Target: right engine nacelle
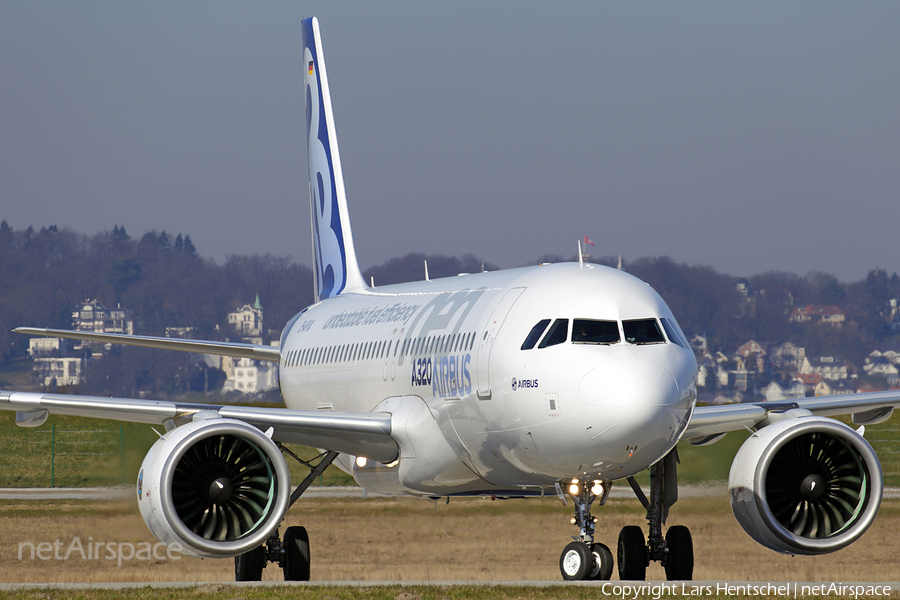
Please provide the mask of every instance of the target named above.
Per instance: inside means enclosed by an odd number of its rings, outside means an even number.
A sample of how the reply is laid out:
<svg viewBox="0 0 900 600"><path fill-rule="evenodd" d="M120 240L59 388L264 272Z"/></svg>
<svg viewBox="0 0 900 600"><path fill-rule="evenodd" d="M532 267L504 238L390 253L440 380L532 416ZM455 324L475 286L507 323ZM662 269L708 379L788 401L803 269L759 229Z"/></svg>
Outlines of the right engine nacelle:
<svg viewBox="0 0 900 600"><path fill-rule="evenodd" d="M880 462L868 442L850 427L828 418L808 416L787 419L760 429L743 444L734 459L729 478L732 508L736 518L746 532L759 543L773 550L787 554L812 555L836 551L857 540L871 524L879 510L883 489L883 482Z"/></svg>
<svg viewBox="0 0 900 600"><path fill-rule="evenodd" d="M151 531L161 542L178 546L181 552L194 556L216 558L237 556L263 544L280 523L287 509L290 496L290 475L280 450L266 435L252 425L233 419L209 418L180 426L159 439L145 457L138 479L139 510Z"/></svg>

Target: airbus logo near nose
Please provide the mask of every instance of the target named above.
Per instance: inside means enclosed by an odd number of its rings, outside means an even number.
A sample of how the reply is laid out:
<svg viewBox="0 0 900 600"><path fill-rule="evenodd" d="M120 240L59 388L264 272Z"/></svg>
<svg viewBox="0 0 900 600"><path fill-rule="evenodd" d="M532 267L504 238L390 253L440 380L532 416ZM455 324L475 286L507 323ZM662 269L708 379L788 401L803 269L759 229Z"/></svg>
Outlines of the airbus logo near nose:
<svg viewBox="0 0 900 600"><path fill-rule="evenodd" d="M515 391L518 389L527 388L538 388L538 379L527 379L517 380L517 378L512 378L511 383L512 390Z"/></svg>

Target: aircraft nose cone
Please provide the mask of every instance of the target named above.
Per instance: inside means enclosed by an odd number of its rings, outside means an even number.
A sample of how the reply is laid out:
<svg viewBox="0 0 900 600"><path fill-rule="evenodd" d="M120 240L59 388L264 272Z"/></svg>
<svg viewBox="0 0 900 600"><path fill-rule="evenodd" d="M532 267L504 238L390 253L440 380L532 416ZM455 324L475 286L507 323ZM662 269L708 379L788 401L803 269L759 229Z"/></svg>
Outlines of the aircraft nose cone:
<svg viewBox="0 0 900 600"><path fill-rule="evenodd" d="M675 377L666 369L655 361L629 357L623 358L605 363L588 372L582 379L578 394L578 404L612 407L616 406L633 409L641 406L656 406L669 404L678 399L679 395Z"/></svg>
<svg viewBox="0 0 900 600"><path fill-rule="evenodd" d="M583 377L578 392L578 408L582 421L589 426L595 453L607 466L618 464L616 473L637 472L662 456L676 443L689 408L689 402L679 390L675 375L659 360L631 354L597 366Z"/></svg>

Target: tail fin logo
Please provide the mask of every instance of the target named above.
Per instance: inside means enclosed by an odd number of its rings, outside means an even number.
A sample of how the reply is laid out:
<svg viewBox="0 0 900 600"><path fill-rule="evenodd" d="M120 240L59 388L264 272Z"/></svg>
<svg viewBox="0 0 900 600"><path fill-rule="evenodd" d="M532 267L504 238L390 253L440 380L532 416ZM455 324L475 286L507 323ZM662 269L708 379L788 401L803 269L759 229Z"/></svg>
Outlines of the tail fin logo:
<svg viewBox="0 0 900 600"><path fill-rule="evenodd" d="M347 280L345 251L334 165L332 159L332 145L329 134L326 112L326 100L323 96L323 83L320 78L320 69L316 51L316 44L311 23L304 22L304 59L308 66L308 71L305 77L310 186L318 299L332 297L343 291Z"/></svg>

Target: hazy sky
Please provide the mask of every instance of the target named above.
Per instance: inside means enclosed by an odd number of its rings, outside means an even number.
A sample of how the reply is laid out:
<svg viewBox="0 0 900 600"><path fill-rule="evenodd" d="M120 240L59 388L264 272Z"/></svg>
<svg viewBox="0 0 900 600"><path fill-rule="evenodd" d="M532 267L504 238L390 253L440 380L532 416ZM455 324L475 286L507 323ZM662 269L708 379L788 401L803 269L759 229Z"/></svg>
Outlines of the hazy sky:
<svg viewBox="0 0 900 600"><path fill-rule="evenodd" d="M0 1L0 216L16 228L57 224L90 234L121 224L134 236L152 229L189 234L201 254L223 260L226 255L272 252L310 265L309 216L302 78L300 19L314 14L320 20L357 249L363 269L409 252L473 254L504 267L520 266L548 252L574 256L577 240L587 234L595 243L593 255L665 256L739 276L777 269L802 274L814 269L857 281L872 267L900 270L900 2L452 2L339 3L335 2L36 2Z"/></svg>

